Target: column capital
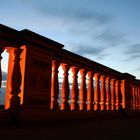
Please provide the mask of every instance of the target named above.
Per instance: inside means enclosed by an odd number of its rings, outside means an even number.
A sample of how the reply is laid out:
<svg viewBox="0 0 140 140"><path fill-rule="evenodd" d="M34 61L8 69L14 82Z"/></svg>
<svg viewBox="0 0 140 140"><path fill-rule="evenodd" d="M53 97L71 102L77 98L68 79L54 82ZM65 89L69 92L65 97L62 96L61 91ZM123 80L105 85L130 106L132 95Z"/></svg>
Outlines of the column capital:
<svg viewBox="0 0 140 140"><path fill-rule="evenodd" d="M57 60L52 60L52 68L55 69L59 69L57 68L61 65L60 64Z"/></svg>
<svg viewBox="0 0 140 140"><path fill-rule="evenodd" d="M120 85L120 80L116 80L115 85L118 86Z"/></svg>
<svg viewBox="0 0 140 140"><path fill-rule="evenodd" d="M111 79L111 84L115 84L116 80L117 79L112 78L114 79Z"/></svg>
<svg viewBox="0 0 140 140"><path fill-rule="evenodd" d="M87 72L89 79L92 79L94 75L93 71L89 71Z"/></svg>
<svg viewBox="0 0 140 140"><path fill-rule="evenodd" d="M79 70L76 66L72 66L70 67L73 74L77 74L79 71Z"/></svg>
<svg viewBox="0 0 140 140"><path fill-rule="evenodd" d="M100 78L101 81L105 81L106 76L105 75L101 75Z"/></svg>
<svg viewBox="0 0 140 140"><path fill-rule="evenodd" d="M100 73L96 73L94 74L95 78L95 81L99 81L100 75Z"/></svg>
<svg viewBox="0 0 140 140"><path fill-rule="evenodd" d="M86 69L80 69L80 73L82 77L86 77L85 76L87 72Z"/></svg>
<svg viewBox="0 0 140 140"><path fill-rule="evenodd" d="M65 63L61 63L62 68L65 72L69 70L70 66L69 65Z"/></svg>
<svg viewBox="0 0 140 140"><path fill-rule="evenodd" d="M107 76L106 79L106 83L109 84L111 80L111 78Z"/></svg>

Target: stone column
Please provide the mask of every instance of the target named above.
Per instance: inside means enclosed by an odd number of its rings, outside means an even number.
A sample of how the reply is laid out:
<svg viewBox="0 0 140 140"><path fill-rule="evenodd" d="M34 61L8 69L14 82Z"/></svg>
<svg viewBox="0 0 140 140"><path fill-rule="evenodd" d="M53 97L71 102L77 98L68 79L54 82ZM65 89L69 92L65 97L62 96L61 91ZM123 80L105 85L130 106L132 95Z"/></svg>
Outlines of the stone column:
<svg viewBox="0 0 140 140"><path fill-rule="evenodd" d="M52 71L51 86L51 104L50 109L53 110L57 110L58 108L58 102L57 101L59 93L59 87L58 76L58 72L59 64L57 60L53 60L52 63Z"/></svg>
<svg viewBox="0 0 140 140"><path fill-rule="evenodd" d="M104 110L105 108L105 76L103 74L101 77L101 83L102 81L101 87L100 100L100 110Z"/></svg>
<svg viewBox="0 0 140 140"><path fill-rule="evenodd" d="M140 110L140 86L138 86L138 110Z"/></svg>
<svg viewBox="0 0 140 140"><path fill-rule="evenodd" d="M110 88L110 77L106 77L106 110L110 110L111 105L110 107L111 103L111 97L110 99L111 95L110 97L111 93Z"/></svg>
<svg viewBox="0 0 140 140"><path fill-rule="evenodd" d="M120 88L120 81L118 80L116 80L116 85L115 83L116 89L116 105L115 103L116 107L116 110L119 110L121 105L120 104L121 99L120 95L121 97Z"/></svg>
<svg viewBox="0 0 140 140"><path fill-rule="evenodd" d="M115 79L111 79L111 110L115 110Z"/></svg>
<svg viewBox="0 0 140 140"><path fill-rule="evenodd" d="M85 79L86 74L86 70L84 69L80 69L81 80L80 85L80 90L79 97L80 105L79 110L85 110L86 108L86 93L87 95L86 90L86 77Z"/></svg>
<svg viewBox="0 0 140 140"><path fill-rule="evenodd" d="M78 110L78 101L77 103L78 99L79 92L78 88L78 84L77 80L78 76L77 76L79 69L78 71L77 67L73 66L71 68L73 76L72 78L73 78L72 84L71 95L71 110Z"/></svg>
<svg viewBox="0 0 140 140"><path fill-rule="evenodd" d="M69 97L69 84L68 77L69 65L67 64L63 64L65 63L61 64L62 68L64 72L63 74L64 78L63 76L62 90L61 98L62 100L61 104L61 108L59 109L64 110L68 110L69 109L69 105L68 101Z"/></svg>
<svg viewBox="0 0 140 140"><path fill-rule="evenodd" d="M136 107L138 111L139 98L139 92L138 94L139 91L138 86L137 84L137 88L136 97L136 102L137 100Z"/></svg>
<svg viewBox="0 0 140 140"><path fill-rule="evenodd" d="M135 86L133 84L132 89L132 109L135 110Z"/></svg>
<svg viewBox="0 0 140 140"><path fill-rule="evenodd" d="M100 74L99 73L95 73L95 87L94 100L94 110L99 110L99 99L100 89L99 82Z"/></svg>
<svg viewBox="0 0 140 140"><path fill-rule="evenodd" d="M10 62L9 60L8 71L8 84L7 88L8 92L8 100L9 100L5 106L6 109L10 109L13 112L17 112L20 107L20 99L19 94L21 91L20 87L21 85L21 78L20 61L20 55L22 51L20 48L8 48L7 51L9 54L9 58Z"/></svg>
<svg viewBox="0 0 140 140"><path fill-rule="evenodd" d="M93 108L93 99L94 95L93 97L94 93L93 80L93 73L94 72L90 71L88 73L88 84L87 97L87 110L92 110Z"/></svg>
<svg viewBox="0 0 140 140"><path fill-rule="evenodd" d="M2 56L1 56L4 50L4 48L0 48L0 89L2 85L2 73L1 64Z"/></svg>
<svg viewBox="0 0 140 140"><path fill-rule="evenodd" d="M128 93L130 94L130 92L125 92L130 90L128 89L130 88L126 89L127 87L126 88L127 84L126 86L126 80L121 80L121 91L122 99L121 104L123 109L126 109L129 105L129 98L128 100L129 96L125 94ZM126 104L127 102L127 106Z"/></svg>

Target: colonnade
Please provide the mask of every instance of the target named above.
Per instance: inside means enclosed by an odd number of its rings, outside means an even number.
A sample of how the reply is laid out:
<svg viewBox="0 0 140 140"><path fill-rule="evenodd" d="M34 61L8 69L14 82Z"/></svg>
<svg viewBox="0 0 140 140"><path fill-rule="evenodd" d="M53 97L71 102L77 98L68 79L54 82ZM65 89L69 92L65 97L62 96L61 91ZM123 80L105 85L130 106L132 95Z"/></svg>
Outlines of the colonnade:
<svg viewBox="0 0 140 140"><path fill-rule="evenodd" d="M92 70L88 70L79 68L75 66L71 66L65 63L60 63L56 60L53 60L52 65L52 71L51 92L51 104L50 109L53 110L81 110L79 111L86 110L88 111L93 110L102 110L100 111L107 110L118 110L122 108L123 108L124 101L123 97L126 97L122 95L125 94L122 89L122 81L118 79L105 74L103 74L99 72L95 72ZM59 91L58 70L59 66L62 66L63 72L63 79L61 92L61 96L60 97L61 99L60 108L57 101L58 99ZM72 76L72 86L70 91L69 79L69 75L68 72L71 68ZM80 74L80 86L78 86L78 71ZM86 82L86 75L88 79L87 85ZM70 103L68 102L70 99ZM72 96L71 97L71 98L68 97Z"/></svg>

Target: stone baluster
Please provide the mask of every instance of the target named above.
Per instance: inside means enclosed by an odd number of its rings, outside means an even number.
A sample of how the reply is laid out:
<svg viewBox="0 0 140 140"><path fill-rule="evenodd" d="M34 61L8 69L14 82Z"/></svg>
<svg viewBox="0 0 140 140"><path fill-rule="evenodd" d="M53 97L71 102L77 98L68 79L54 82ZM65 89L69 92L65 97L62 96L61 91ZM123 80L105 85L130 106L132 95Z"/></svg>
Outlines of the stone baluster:
<svg viewBox="0 0 140 140"><path fill-rule="evenodd" d="M86 74L86 70L84 69L80 69L81 80L80 84L80 88L79 99L80 103L79 110L85 110L86 108L86 77L85 79Z"/></svg>
<svg viewBox="0 0 140 140"><path fill-rule="evenodd" d="M53 110L57 110L58 108L58 102L57 101L59 93L59 87L58 76L58 72L59 64L57 60L53 60L52 63L52 72L51 87L51 104L50 109Z"/></svg>
<svg viewBox="0 0 140 140"><path fill-rule="evenodd" d="M115 79L111 79L111 110L115 110Z"/></svg>
<svg viewBox="0 0 140 140"><path fill-rule="evenodd" d="M139 87L137 85L137 110L139 110Z"/></svg>
<svg viewBox="0 0 140 140"><path fill-rule="evenodd" d="M77 67L73 66L71 68L73 76L72 86L71 93L71 110L78 110L78 101L77 103L78 99L79 92L78 85L78 81L77 80L78 76L77 76L79 69L78 71Z"/></svg>
<svg viewBox="0 0 140 140"><path fill-rule="evenodd" d="M104 110L105 108L105 76L103 75L102 74L101 78L100 78L102 83L101 86L100 99L100 110Z"/></svg>
<svg viewBox="0 0 140 140"><path fill-rule="evenodd" d="M110 88L110 77L106 77L106 110L110 110L111 105L110 107L111 103L111 97L110 99L111 95L110 97L111 93Z"/></svg>
<svg viewBox="0 0 140 140"><path fill-rule="evenodd" d="M1 56L4 50L3 48L0 48L0 89L2 85L2 73L1 64L2 56Z"/></svg>
<svg viewBox="0 0 140 140"><path fill-rule="evenodd" d="M120 95L121 97L120 88L120 81L118 80L116 80L116 85L115 83L116 89L116 100L115 104L116 106L116 110L119 110L120 108L121 103L120 105L121 100Z"/></svg>
<svg viewBox="0 0 140 140"><path fill-rule="evenodd" d="M62 98L61 104L61 108L59 109L64 110L68 110L69 109L69 105L68 101L69 97L69 84L68 77L69 65L67 64L63 64L65 63L61 64L63 71L64 71L63 76L64 76L63 79L62 87L61 100Z"/></svg>
<svg viewBox="0 0 140 140"><path fill-rule="evenodd" d="M93 73L94 72L90 71L88 73L88 84L87 97L87 110L92 110L93 108L93 101L94 93L93 80Z"/></svg>
<svg viewBox="0 0 140 140"><path fill-rule="evenodd" d="M140 86L138 86L138 110L140 110Z"/></svg>
<svg viewBox="0 0 140 140"><path fill-rule="evenodd" d="M99 84L100 74L99 73L95 73L95 87L94 100L94 110L99 110L99 102L100 88Z"/></svg>
<svg viewBox="0 0 140 140"><path fill-rule="evenodd" d="M122 108L129 108L129 99L126 98L129 98L129 95L126 95L126 91L130 91L129 90L128 86L127 84L126 86L126 81L125 80L121 80L121 89L122 101L121 102ZM125 87L127 86L127 88ZM127 106L126 104L127 102ZM128 92L128 93L129 93L130 92ZM127 99L127 100L126 101L126 99Z"/></svg>
<svg viewBox="0 0 140 140"><path fill-rule="evenodd" d="M138 93L137 95L138 91L137 93L138 89L136 85L135 92L135 109L137 110L138 98Z"/></svg>
<svg viewBox="0 0 140 140"><path fill-rule="evenodd" d="M132 109L135 110L135 86L133 84L132 89Z"/></svg>
<svg viewBox="0 0 140 140"><path fill-rule="evenodd" d="M18 110L20 107L20 99L19 94L21 91L20 87L21 85L21 78L20 61L20 55L22 51L20 48L8 48L7 51L9 53L9 57L8 74L8 83L7 88L8 92L7 94L8 100L5 105L5 109L9 109L13 112L18 111Z"/></svg>

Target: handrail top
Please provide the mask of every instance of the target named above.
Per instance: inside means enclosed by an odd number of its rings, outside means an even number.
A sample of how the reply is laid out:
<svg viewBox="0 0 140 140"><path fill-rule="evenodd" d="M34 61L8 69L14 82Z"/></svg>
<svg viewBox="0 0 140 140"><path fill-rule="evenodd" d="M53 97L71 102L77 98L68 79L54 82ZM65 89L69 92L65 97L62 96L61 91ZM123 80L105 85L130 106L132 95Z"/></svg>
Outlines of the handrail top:
<svg viewBox="0 0 140 140"><path fill-rule="evenodd" d="M113 75L120 76L122 73L118 71L103 65L94 61L89 59L77 54L64 49L62 49L61 52L61 58L65 60L69 59L69 60L76 62L73 64L78 64L82 66L82 67L85 66L85 68L88 68L86 69L91 68L89 69L93 68L91 69L95 72L107 73L106 74L108 73L108 75L112 75L113 77Z"/></svg>
<svg viewBox="0 0 140 140"><path fill-rule="evenodd" d="M50 39L46 37L40 35L27 29L26 29L19 31L9 27L2 24L0 24L0 39L4 41L4 40L9 42L9 44L18 45L15 47L18 47L20 45L26 44L27 42L33 44L37 45L35 46L40 46L45 48L46 47L53 49L61 49L65 46L64 45Z"/></svg>
<svg viewBox="0 0 140 140"><path fill-rule="evenodd" d="M55 46L54 50L55 49L61 49L65 46L64 45L48 38L36 33L31 31L27 29L23 29L25 30L22 30L18 33L20 33L20 36L22 40L22 41L26 42L24 41L34 44L41 45L43 47L47 47L45 46L50 47L54 47Z"/></svg>
<svg viewBox="0 0 140 140"><path fill-rule="evenodd" d="M13 44L13 46L16 46L19 42L19 40L18 31L14 29L9 27L2 24L0 24L0 41L6 41L6 45L7 44L9 43L10 44L8 45Z"/></svg>

